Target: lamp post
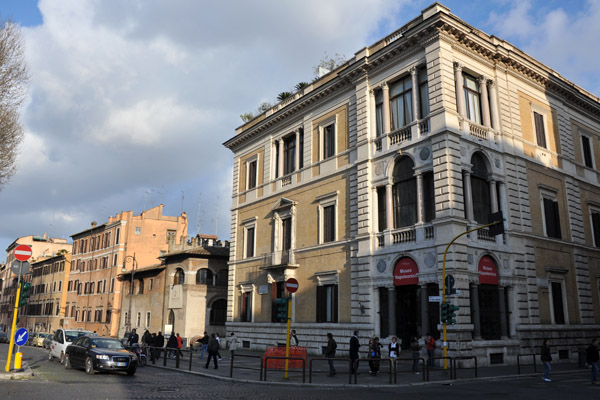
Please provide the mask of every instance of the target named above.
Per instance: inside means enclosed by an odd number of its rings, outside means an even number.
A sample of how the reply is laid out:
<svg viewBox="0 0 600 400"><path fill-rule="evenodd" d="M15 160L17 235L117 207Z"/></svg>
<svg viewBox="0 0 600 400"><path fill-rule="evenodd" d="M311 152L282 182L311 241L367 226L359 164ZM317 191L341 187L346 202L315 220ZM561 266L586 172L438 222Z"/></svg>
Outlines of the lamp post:
<svg viewBox="0 0 600 400"><path fill-rule="evenodd" d="M130 285L130 295L128 311L128 317L126 320L126 331L131 332L131 316L133 292L134 276L135 271L138 266L137 261L135 257L135 252L132 256L126 256L123 261L122 273L127 273L126 264L128 261L132 262L131 278Z"/></svg>

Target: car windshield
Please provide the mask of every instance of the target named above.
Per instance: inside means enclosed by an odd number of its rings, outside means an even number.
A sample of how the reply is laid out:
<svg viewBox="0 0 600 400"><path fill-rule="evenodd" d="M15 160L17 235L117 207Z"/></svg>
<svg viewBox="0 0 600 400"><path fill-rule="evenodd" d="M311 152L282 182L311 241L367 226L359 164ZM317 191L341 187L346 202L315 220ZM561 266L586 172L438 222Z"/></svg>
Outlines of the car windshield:
<svg viewBox="0 0 600 400"><path fill-rule="evenodd" d="M90 344L92 348L118 349L123 349L123 346L120 341L116 339L104 338L90 338Z"/></svg>
<svg viewBox="0 0 600 400"><path fill-rule="evenodd" d="M39 337L44 338L48 335L44 333L40 333L39 336Z"/></svg>
<svg viewBox="0 0 600 400"><path fill-rule="evenodd" d="M69 342L73 342L78 338L85 335L90 335L91 333L92 332L82 331L65 331L66 339Z"/></svg>

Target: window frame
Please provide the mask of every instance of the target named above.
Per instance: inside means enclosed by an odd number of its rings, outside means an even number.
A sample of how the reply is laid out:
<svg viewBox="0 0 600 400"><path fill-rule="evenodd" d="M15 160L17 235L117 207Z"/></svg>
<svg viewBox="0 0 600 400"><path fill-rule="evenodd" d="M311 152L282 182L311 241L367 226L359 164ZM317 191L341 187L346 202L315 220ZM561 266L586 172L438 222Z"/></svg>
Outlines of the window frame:
<svg viewBox="0 0 600 400"><path fill-rule="evenodd" d="M333 271L327 271L316 273L317 280L316 293L316 317L315 319L316 323L339 323L339 309L340 305L339 298L339 271L335 270Z"/></svg>
<svg viewBox="0 0 600 400"><path fill-rule="evenodd" d="M592 240L594 247L600 247L600 206L588 205L591 231L592 236ZM594 226L594 214L598 215L598 229L596 230Z"/></svg>
<svg viewBox="0 0 600 400"><path fill-rule="evenodd" d="M253 322L253 318L254 316L253 312L254 298L254 284L240 284L240 311L239 318L240 322Z"/></svg>
<svg viewBox="0 0 600 400"><path fill-rule="evenodd" d="M245 160L246 172L246 190L250 190L256 188L258 184L258 165L259 155L257 154ZM254 169L251 173L251 166L254 165Z"/></svg>
<svg viewBox="0 0 600 400"><path fill-rule="evenodd" d="M560 221L560 203L558 199L557 193L547 190L540 189L540 201L542 213L542 219L544 234L546 237L561 240L562 238L562 231ZM547 213L544 199L555 203L555 214L557 226L557 232L552 232L558 234L558 237L550 235L548 229L548 221L546 221L546 217Z"/></svg>
<svg viewBox="0 0 600 400"><path fill-rule="evenodd" d="M564 277L558 277L555 275L548 278L548 287L549 299L550 311L551 323L554 325L568 325L569 321L568 308L566 292L566 283ZM564 321L561 323L556 321L556 306L554 303L554 288L553 284L559 284L561 292L562 312Z"/></svg>
<svg viewBox="0 0 600 400"><path fill-rule="evenodd" d="M463 80L463 94L465 101L465 117L469 120L479 125L483 125L483 121L482 102L481 85L477 78L470 74L463 72L462 76ZM471 110L471 104L469 100L470 94L477 100L477 110ZM468 87L468 80L471 80L475 83L477 90ZM472 115L473 111L477 111L474 119Z"/></svg>
<svg viewBox="0 0 600 400"><path fill-rule="evenodd" d="M594 140L592 135L580 130L580 141L582 153L582 160L584 165L588 168L595 169L594 145ZM584 145L584 139L587 139L588 143L589 161L586 156L586 149ZM588 166L588 161L590 162Z"/></svg>
<svg viewBox="0 0 600 400"><path fill-rule="evenodd" d="M534 142L537 146L546 150L549 150L550 137L548 127L548 111L532 103L531 104L531 116L534 139ZM541 116L543 124L542 126L544 135L544 143L540 143L536 119L536 114Z"/></svg>
<svg viewBox="0 0 600 400"><path fill-rule="evenodd" d="M338 193L337 191L317 198L318 204L318 243L323 244L335 242L339 240L338 229ZM325 217L325 209L333 206L333 211L332 215L333 221L333 240L326 240L325 233L326 224Z"/></svg>
<svg viewBox="0 0 600 400"><path fill-rule="evenodd" d="M256 230L257 226L256 221L256 217L247 220L242 222L243 232L243 258L245 259L255 257L256 251ZM250 231L252 231L252 242L250 247L249 239Z"/></svg>
<svg viewBox="0 0 600 400"><path fill-rule="evenodd" d="M409 74L389 84L389 98L390 120L390 129L392 132L409 125L414 121L413 98L413 87L412 76ZM398 111L395 105L401 97L402 101L402 121L395 121L394 114L395 116L395 110ZM399 85L402 85L402 90L393 96L394 88ZM399 120L399 113L397 117ZM402 125L399 124L403 121Z"/></svg>

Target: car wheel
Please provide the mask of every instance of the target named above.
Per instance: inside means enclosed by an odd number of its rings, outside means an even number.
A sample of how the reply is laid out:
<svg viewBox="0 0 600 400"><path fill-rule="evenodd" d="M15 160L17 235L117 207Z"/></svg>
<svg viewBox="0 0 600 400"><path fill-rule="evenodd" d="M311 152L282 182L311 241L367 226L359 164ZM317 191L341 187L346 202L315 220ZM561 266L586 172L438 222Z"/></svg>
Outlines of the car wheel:
<svg viewBox="0 0 600 400"><path fill-rule="evenodd" d="M64 354L65 353L61 352L60 357L60 363L64 363Z"/></svg>
<svg viewBox="0 0 600 400"><path fill-rule="evenodd" d="M71 364L69 355L67 353L64 358L64 365L65 369L69 369L71 368Z"/></svg>
<svg viewBox="0 0 600 400"><path fill-rule="evenodd" d="M136 370L137 369L134 368L127 370L127 375L129 376L133 376L135 374Z"/></svg>
<svg viewBox="0 0 600 400"><path fill-rule="evenodd" d="M85 366L85 370L88 375L93 375L95 372L92 359L89 357L87 358L86 359Z"/></svg>

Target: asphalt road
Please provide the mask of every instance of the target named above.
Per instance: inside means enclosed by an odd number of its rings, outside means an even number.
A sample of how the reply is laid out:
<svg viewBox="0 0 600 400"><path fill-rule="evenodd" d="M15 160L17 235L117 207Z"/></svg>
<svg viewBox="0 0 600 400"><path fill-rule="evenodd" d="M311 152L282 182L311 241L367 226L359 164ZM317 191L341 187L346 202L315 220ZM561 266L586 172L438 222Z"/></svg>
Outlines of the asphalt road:
<svg viewBox="0 0 600 400"><path fill-rule="evenodd" d="M590 385L588 370L575 373L555 375L551 383L542 382L541 377L523 377L495 380L458 381L453 385L435 383L377 388L371 387L347 387L281 386L270 384L231 383L175 371L149 367L139 368L135 376L129 377L124 374L98 374L90 376L79 370L66 370L56 361L47 361L47 350L24 347L24 359L33 369L35 377L25 380L0 380L0 398L5 399L128 399L326 399L330 400L371 399L396 399L403 397L419 400L473 398L489 400L500 399L536 399L553 400L598 398L600 394L600 385ZM6 358L7 345L0 344L0 358Z"/></svg>

